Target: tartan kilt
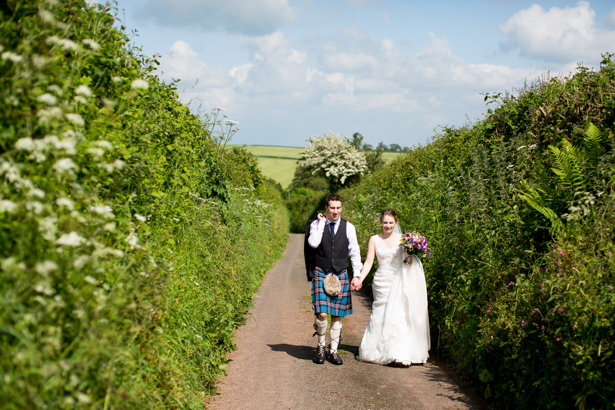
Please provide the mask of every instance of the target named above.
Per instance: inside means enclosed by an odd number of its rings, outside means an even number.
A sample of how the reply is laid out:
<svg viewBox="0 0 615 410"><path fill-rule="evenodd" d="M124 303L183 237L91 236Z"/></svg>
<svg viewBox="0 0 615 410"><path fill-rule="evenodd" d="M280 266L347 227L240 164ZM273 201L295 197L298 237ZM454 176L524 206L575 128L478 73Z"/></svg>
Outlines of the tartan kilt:
<svg viewBox="0 0 615 410"><path fill-rule="evenodd" d="M333 297L329 296L325 293L323 285L324 279L327 274L322 268L315 267L313 276L311 293L312 307L315 314L322 313L326 313L335 316L343 317L352 314L352 304L350 288L350 282L348 278L348 274L346 269L339 273L335 274L340 281L342 289L339 295Z"/></svg>

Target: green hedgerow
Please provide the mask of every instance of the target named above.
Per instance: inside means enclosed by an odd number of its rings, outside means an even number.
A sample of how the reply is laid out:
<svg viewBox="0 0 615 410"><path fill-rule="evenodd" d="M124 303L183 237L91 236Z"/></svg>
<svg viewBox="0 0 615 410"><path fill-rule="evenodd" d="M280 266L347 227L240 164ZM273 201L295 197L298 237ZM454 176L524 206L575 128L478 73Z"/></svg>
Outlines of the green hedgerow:
<svg viewBox="0 0 615 410"><path fill-rule="evenodd" d="M232 333L245 314L264 272L281 253L287 240L287 215L278 192L263 181L254 158L238 153L225 154L223 144L234 133L234 123L217 133L218 111L200 118L178 102L175 84L164 84L153 74L157 63L129 46L128 38L113 26L113 10L102 6L91 7L81 0L60 2L15 0L0 6L0 243L0 401L6 409L41 408L201 408L217 377L224 373L227 352L233 349Z"/></svg>

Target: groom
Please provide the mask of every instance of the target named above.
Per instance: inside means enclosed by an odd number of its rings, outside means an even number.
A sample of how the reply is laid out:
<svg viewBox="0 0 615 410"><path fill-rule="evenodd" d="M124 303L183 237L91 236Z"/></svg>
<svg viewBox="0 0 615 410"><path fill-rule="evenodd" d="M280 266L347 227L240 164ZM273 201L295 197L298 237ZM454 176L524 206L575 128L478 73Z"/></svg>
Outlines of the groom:
<svg viewBox="0 0 615 410"><path fill-rule="evenodd" d="M327 216L318 213L318 219L313 221L310 227L308 242L311 247L315 249L313 260L315 267L311 293L313 309L315 313L315 327L318 338L318 344L315 363L323 364L325 360L325 337L327 326L327 315L331 314L332 322L330 332L331 345L328 360L335 365L342 365L343 363L337 352L342 328L340 318L353 313L350 290L350 283L347 271L349 255L350 256L355 277L360 276L362 266L359 246L357 240L355 226L340 217L342 210L342 199L339 194L331 193L326 197L325 206ZM338 296L329 296L324 292L323 283L325 276L330 273L337 276L343 288Z"/></svg>

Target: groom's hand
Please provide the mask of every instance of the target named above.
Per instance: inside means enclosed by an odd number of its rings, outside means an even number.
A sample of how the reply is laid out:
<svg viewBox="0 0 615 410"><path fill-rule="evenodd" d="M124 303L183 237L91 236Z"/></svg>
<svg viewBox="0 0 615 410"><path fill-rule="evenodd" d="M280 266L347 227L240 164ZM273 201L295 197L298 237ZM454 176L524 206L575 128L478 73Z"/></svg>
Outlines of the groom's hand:
<svg viewBox="0 0 615 410"><path fill-rule="evenodd" d="M318 213L317 217L319 221L326 222L326 218L322 213Z"/></svg>
<svg viewBox="0 0 615 410"><path fill-rule="evenodd" d="M356 277L352 279L351 284L351 290L353 290L357 291L361 289L362 285L361 280L357 277Z"/></svg>

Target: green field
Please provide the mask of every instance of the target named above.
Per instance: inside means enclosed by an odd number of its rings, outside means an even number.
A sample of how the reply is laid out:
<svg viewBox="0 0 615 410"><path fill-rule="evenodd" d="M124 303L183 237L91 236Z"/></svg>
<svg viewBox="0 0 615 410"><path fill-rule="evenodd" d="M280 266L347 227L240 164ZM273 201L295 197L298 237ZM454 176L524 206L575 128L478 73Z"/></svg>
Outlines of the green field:
<svg viewBox="0 0 615 410"><path fill-rule="evenodd" d="M228 148L239 147L246 150L256 157L264 175L273 179L281 184L283 188L287 188L292 181L297 164L297 160L301 157L299 153L304 147L290 147L276 146L228 144ZM398 157L402 153L388 152L384 152L383 157L387 163Z"/></svg>

